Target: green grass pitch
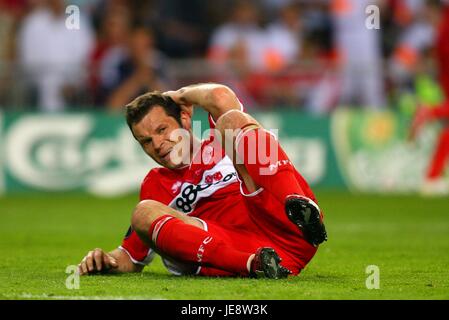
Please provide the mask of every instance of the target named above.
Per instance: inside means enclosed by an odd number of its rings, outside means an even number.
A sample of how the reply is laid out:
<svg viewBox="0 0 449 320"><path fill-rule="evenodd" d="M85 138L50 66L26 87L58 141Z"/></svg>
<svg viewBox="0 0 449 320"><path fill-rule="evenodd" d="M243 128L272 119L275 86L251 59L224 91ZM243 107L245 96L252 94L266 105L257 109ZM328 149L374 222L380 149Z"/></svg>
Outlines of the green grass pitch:
<svg viewBox="0 0 449 320"><path fill-rule="evenodd" d="M325 212L329 241L320 247L316 256L300 276L282 280L231 279L215 278L181 277L172 276L167 273L158 259L142 273L112 276L108 275L81 277L79 290L70 290L65 287L67 265L76 265L88 250L99 247L109 250L120 244L122 238L127 229L131 211L136 202L136 196L105 199L76 194L62 195L37 194L12 196L0 199L0 299L228 299L449 299L449 200L445 198L425 199L414 196L394 196L352 195L348 193L318 190L317 196ZM378 266L380 273L380 288L369 290L366 286L366 268L369 264Z"/></svg>

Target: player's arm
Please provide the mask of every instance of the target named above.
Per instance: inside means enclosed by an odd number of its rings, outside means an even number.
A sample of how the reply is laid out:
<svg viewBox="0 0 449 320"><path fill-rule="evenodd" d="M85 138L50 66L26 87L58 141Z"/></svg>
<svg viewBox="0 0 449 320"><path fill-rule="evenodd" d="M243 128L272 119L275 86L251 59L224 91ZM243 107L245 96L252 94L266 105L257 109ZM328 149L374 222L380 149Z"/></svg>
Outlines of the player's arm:
<svg viewBox="0 0 449 320"><path fill-rule="evenodd" d="M133 263L127 253L120 249L116 249L108 253L99 248L97 248L88 252L79 265L79 271L80 275L84 275L98 273L123 273L138 272L142 271L143 267L144 266Z"/></svg>
<svg viewBox="0 0 449 320"><path fill-rule="evenodd" d="M192 105L200 106L210 113L214 119L218 119L223 114L230 110L235 109L240 110L241 106L240 102L234 92L228 87L224 85L215 83L205 83L201 84L197 84L183 87L178 90L165 92L165 94L169 96L177 103L186 109L191 112Z"/></svg>

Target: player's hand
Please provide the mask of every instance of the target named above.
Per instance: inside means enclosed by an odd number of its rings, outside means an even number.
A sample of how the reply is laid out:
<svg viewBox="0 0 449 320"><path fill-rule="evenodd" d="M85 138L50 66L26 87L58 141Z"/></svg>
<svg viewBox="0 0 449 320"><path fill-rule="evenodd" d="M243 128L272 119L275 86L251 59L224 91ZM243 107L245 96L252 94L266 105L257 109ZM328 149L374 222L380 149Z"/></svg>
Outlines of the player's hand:
<svg viewBox="0 0 449 320"><path fill-rule="evenodd" d="M80 275L84 275L91 274L99 272L106 272L111 269L119 267L115 258L110 255L99 248L97 248L89 252L83 259L78 266Z"/></svg>
<svg viewBox="0 0 449 320"><path fill-rule="evenodd" d="M190 102L186 100L183 94L183 90L181 88L180 90L172 91L166 91L162 94L168 96L173 99L172 100L180 106L182 110L186 112L192 117L193 113L193 106Z"/></svg>

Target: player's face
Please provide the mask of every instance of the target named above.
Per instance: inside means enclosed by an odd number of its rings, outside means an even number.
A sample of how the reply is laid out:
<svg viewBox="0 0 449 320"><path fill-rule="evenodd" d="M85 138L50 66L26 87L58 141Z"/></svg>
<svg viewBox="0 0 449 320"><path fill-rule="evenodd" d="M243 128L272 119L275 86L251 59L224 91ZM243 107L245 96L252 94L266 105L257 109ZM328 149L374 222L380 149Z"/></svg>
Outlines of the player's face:
<svg viewBox="0 0 449 320"><path fill-rule="evenodd" d="M186 161L182 161L181 163L176 163L173 161L174 157L178 157L181 155L175 155L176 149L174 150L175 146L182 140L177 136L172 135L173 131L181 128L178 122L172 117L168 116L162 107L157 106L152 108L144 118L139 123L132 125L133 132L135 137L145 151L151 158L164 167L171 169L176 169L186 165Z"/></svg>

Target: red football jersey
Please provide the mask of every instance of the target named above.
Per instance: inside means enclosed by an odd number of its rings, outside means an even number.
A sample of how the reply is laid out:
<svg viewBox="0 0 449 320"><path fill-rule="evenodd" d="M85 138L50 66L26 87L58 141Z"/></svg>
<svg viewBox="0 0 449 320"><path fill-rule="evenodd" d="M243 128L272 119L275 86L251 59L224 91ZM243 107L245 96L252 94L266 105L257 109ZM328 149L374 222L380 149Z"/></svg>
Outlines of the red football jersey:
<svg viewBox="0 0 449 320"><path fill-rule="evenodd" d="M140 200L150 199L155 200L190 216L199 218L207 228L207 224L204 220L235 230L249 231L253 234L269 239L282 247L289 248L289 254L303 258L304 253L303 246L298 246L303 237L297 227L289 221L284 211L283 205L270 194L262 188L250 194L243 183L239 179L238 175L230 158L226 156L218 142L212 136L207 140L203 141L199 149L194 156L191 164L181 169L171 170L163 167L152 169L145 178L141 187ZM134 263L145 264L151 262L154 252L141 241L135 232L130 229L120 248L126 251ZM307 196L316 202L314 195L302 176L296 172L297 179ZM168 270L175 274L182 274L181 264L162 259ZM211 128L215 126L213 119L209 117ZM303 261L308 261L311 257L305 257Z"/></svg>
<svg viewBox="0 0 449 320"><path fill-rule="evenodd" d="M145 178L142 184L140 194L140 200L152 199L162 203L176 210L201 219L217 221L224 225L244 228L252 225L249 219L246 204L242 199L237 173L231 160L226 156L222 157L222 149L216 147L212 139L202 142L200 149L189 166L178 170L172 170L162 167L152 169ZM148 264L151 260L153 253L139 238L135 232L130 230L123 242L121 248L127 251L134 263ZM215 153L219 153L221 159L214 159ZM202 156L201 162L196 161Z"/></svg>
<svg viewBox="0 0 449 320"><path fill-rule="evenodd" d="M253 226L247 213L248 209L246 204L242 199L237 173L230 158L226 156L218 142L211 135L209 139L202 142L200 148L193 157L191 164L181 169L173 170L162 167L152 169L143 180L140 192L140 200L153 199L188 215L202 219L213 220L230 227L247 228ZM134 263L149 264L155 253L143 243L134 231L130 228L120 247L126 251ZM209 123L211 128L215 128L215 120L209 115Z"/></svg>

